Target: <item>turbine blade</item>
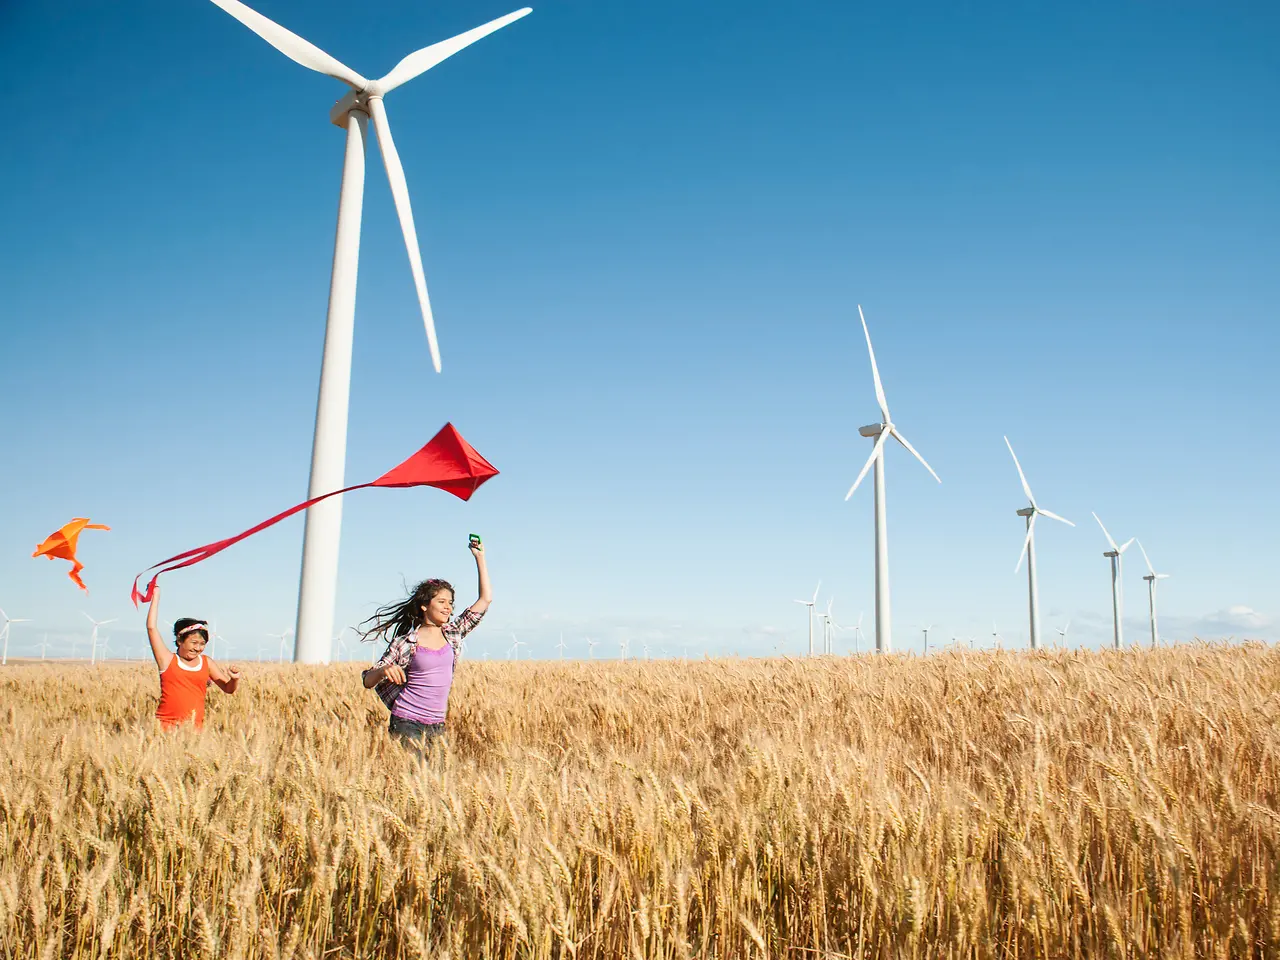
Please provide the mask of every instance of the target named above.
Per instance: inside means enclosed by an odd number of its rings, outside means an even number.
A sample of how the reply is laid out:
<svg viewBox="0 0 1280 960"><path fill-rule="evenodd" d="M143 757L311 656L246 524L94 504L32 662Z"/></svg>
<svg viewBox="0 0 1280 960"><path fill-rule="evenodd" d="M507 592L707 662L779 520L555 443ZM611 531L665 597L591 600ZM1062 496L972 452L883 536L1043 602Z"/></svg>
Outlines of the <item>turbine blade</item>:
<svg viewBox="0 0 1280 960"><path fill-rule="evenodd" d="M819 593L821 584L821 580L819 580L816 587L811 603L815 604Z"/></svg>
<svg viewBox="0 0 1280 960"><path fill-rule="evenodd" d="M1125 543L1116 549L1122 554L1135 542L1136 538L1130 538L1130 540L1125 542Z"/></svg>
<svg viewBox="0 0 1280 960"><path fill-rule="evenodd" d="M934 471L924 459L906 439L893 427L889 432L927 469L937 482L941 483L940 477Z"/></svg>
<svg viewBox="0 0 1280 960"><path fill-rule="evenodd" d="M848 501L856 490L872 465L877 457L881 455L882 448L889 435L889 431L886 430L881 432L874 444L871 454L846 495L845 500Z"/></svg>
<svg viewBox="0 0 1280 960"><path fill-rule="evenodd" d="M1118 552L1120 551L1114 540L1109 533L1096 513L1091 514L1094 516L1112 549Z"/></svg>
<svg viewBox="0 0 1280 960"><path fill-rule="evenodd" d="M869 353L874 383L878 404L881 410L884 422L891 422L890 416L877 365L867 325L860 304L858 309L865 335Z"/></svg>
<svg viewBox="0 0 1280 960"><path fill-rule="evenodd" d="M303 66L346 83L354 89L360 90L367 86L369 81L317 47L237 0L211 0L214 4L239 21L283 54Z"/></svg>
<svg viewBox="0 0 1280 960"><path fill-rule="evenodd" d="M1167 579L1172 575L1167 574L1155 574L1155 578L1158 580ZM13 622L18 622L17 620Z"/></svg>
<svg viewBox="0 0 1280 960"><path fill-rule="evenodd" d="M1154 576L1156 573L1140 541L1137 541L1141 553L1150 573Z"/></svg>
<svg viewBox="0 0 1280 960"><path fill-rule="evenodd" d="M88 620L96 625L96 621L95 621L86 613L81 612L83 613L83 614L86 618Z"/></svg>
<svg viewBox="0 0 1280 960"><path fill-rule="evenodd" d="M1026 557L1028 550L1033 538L1034 527L1036 514L1032 514L1029 521L1027 533L1023 545L1015 570L1015 575L1019 572L1024 558Z"/></svg>
<svg viewBox="0 0 1280 960"><path fill-rule="evenodd" d="M414 78L482 38L532 12L531 8L525 7L446 40L428 46L406 56L387 74L376 83L384 93L390 91Z"/></svg>
<svg viewBox="0 0 1280 960"><path fill-rule="evenodd" d="M441 371L440 356L433 319L405 175L391 133L384 105L380 96L369 99L369 107L405 241L414 282L424 322L433 364L437 374Z"/></svg>
<svg viewBox="0 0 1280 960"><path fill-rule="evenodd" d="M1009 450L1014 460L1024 492L1033 507L1035 507L1035 500L1027 480L1009 440L1006 435L1004 439Z"/></svg>
<svg viewBox="0 0 1280 960"><path fill-rule="evenodd" d="M1075 527L1074 523L1052 512L1036 507L1037 513L1064 523L1070 526Z"/></svg>

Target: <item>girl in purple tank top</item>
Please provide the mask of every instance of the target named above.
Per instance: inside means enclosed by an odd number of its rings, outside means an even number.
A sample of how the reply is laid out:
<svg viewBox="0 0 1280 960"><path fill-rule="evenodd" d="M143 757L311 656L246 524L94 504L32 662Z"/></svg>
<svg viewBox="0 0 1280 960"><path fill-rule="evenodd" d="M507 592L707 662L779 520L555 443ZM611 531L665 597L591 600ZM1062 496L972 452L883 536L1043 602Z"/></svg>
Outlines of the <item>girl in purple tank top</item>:
<svg viewBox="0 0 1280 960"><path fill-rule="evenodd" d="M362 675L364 688L373 688L391 712L389 730L404 743L422 746L444 733L449 693L464 637L480 622L492 599L483 546L476 536L468 544L477 565L479 598L457 618L453 618L454 588L444 580L433 579L420 582L409 598L380 608L367 622L373 625L363 633L363 639L382 639L388 646L382 657Z"/></svg>

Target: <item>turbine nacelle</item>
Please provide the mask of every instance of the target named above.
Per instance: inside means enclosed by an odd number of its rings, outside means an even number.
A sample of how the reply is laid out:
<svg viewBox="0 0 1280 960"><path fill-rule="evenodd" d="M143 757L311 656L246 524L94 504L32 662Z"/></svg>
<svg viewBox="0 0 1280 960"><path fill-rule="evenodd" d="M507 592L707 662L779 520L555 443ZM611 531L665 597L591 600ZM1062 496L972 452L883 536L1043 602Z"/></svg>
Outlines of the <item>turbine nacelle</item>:
<svg viewBox="0 0 1280 960"><path fill-rule="evenodd" d="M887 429L892 430L894 424L887 422L883 422L860 427L858 432L861 436L869 438L876 438Z"/></svg>

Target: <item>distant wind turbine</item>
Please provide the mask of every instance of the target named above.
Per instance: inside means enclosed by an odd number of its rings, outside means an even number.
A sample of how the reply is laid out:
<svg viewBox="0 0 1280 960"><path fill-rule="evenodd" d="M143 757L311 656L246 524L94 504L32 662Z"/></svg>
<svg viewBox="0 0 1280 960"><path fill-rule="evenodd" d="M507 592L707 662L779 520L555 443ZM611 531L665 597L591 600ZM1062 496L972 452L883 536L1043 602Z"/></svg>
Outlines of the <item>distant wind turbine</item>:
<svg viewBox="0 0 1280 960"><path fill-rule="evenodd" d="M1160 574L1155 571L1147 554L1139 540L1138 545L1149 571L1149 575L1142 577L1149 585L1149 606L1152 647L1159 646L1159 638L1157 618L1156 595L1156 587L1159 580L1170 578L1168 574Z"/></svg>
<svg viewBox="0 0 1280 960"><path fill-rule="evenodd" d="M93 625L91 633L91 665L96 663L96 656L98 644L98 632L100 627L112 623L117 622L117 618L101 621L95 620L86 613L82 613Z"/></svg>
<svg viewBox="0 0 1280 960"><path fill-rule="evenodd" d="M814 641L813 626L814 610L821 583L820 579L814 592L813 596L810 601L800 600L793 601L804 606L807 608L808 622L808 656L814 656Z"/></svg>
<svg viewBox="0 0 1280 960"><path fill-rule="evenodd" d="M1113 627L1114 649L1121 649L1123 642L1123 629L1122 624L1123 602L1122 558L1124 553L1134 541L1133 537L1122 545L1117 545L1095 512L1093 514L1112 549L1102 554L1111 560L1111 574L1113 609Z"/></svg>
<svg viewBox="0 0 1280 960"><path fill-rule="evenodd" d="M860 304L858 308L868 348L877 399L882 415L882 422L859 428L861 436L876 439L870 456L845 497L846 501L852 496L870 468L874 465L876 648L877 653L888 653L892 651L892 637L889 580L884 454L885 445L890 435L911 453L940 484L940 479L924 459L899 432L892 421L877 366L869 332Z"/></svg>
<svg viewBox="0 0 1280 960"><path fill-rule="evenodd" d="M924 652L927 656L929 647L929 633L933 626L932 624L923 627L922 629L924 637Z"/></svg>
<svg viewBox="0 0 1280 960"><path fill-rule="evenodd" d="M646 643L642 645L643 657L647 662L650 658L650 646Z"/></svg>
<svg viewBox="0 0 1280 960"><path fill-rule="evenodd" d="M626 660L630 642L629 639L624 637L620 641L620 648L621 658L624 662Z"/></svg>
<svg viewBox="0 0 1280 960"><path fill-rule="evenodd" d="M1067 634L1070 626L1071 621L1069 619L1064 626L1057 631L1060 637L1060 646L1065 647Z"/></svg>
<svg viewBox="0 0 1280 960"><path fill-rule="evenodd" d="M519 648L522 646L528 646L527 642L518 640L515 634L512 634L513 643L508 652L509 657L514 653L514 659L519 660Z"/></svg>
<svg viewBox="0 0 1280 960"><path fill-rule="evenodd" d="M559 659L563 660L564 656L564 651L565 645L563 636L563 632L561 632L558 644L556 646L559 653Z"/></svg>
<svg viewBox="0 0 1280 960"><path fill-rule="evenodd" d="M861 611L854 629L854 653L858 655L860 642L863 636L862 623L865 615L865 611Z"/></svg>
<svg viewBox="0 0 1280 960"><path fill-rule="evenodd" d="M818 616L822 623L822 653L825 655L830 653L831 635L830 625L832 620L831 613L831 608L832 600L829 598L827 609L825 613L819 613Z"/></svg>
<svg viewBox="0 0 1280 960"><path fill-rule="evenodd" d="M994 644L997 649L1002 649L1003 641L1004 639L998 630L998 627L995 620L993 620L993 628L992 635Z"/></svg>
<svg viewBox="0 0 1280 960"><path fill-rule="evenodd" d="M46 653L48 641L48 633L44 632L41 644L41 658L42 660L46 659Z"/></svg>
<svg viewBox="0 0 1280 960"><path fill-rule="evenodd" d="M589 659L594 659L594 651L599 642L599 641L588 637L587 641L589 649Z"/></svg>
<svg viewBox="0 0 1280 960"><path fill-rule="evenodd" d="M267 633L266 636L279 639L279 647L278 662L282 663L283 661L285 642L288 636L292 634L294 630L288 629L280 633Z"/></svg>
<svg viewBox="0 0 1280 960"><path fill-rule="evenodd" d="M7 652L12 624L31 622L30 618L9 618L3 609L0 609L0 617L4 622L3 628L0 628L0 636L3 640L3 652L0 656L0 665L7 665Z"/></svg>
<svg viewBox="0 0 1280 960"><path fill-rule="evenodd" d="M1015 570L1015 576L1020 569L1024 556L1027 560L1028 574L1030 632L1029 644L1032 651L1040 647L1040 626L1038 606L1038 588L1036 571L1035 538L1035 523L1038 515L1043 515L1073 527L1074 523L1056 514L1038 507L1028 482L1007 436L1004 439L1013 459L1025 494L1029 502L1029 506L1019 509L1016 514L1026 519L1026 537Z"/></svg>

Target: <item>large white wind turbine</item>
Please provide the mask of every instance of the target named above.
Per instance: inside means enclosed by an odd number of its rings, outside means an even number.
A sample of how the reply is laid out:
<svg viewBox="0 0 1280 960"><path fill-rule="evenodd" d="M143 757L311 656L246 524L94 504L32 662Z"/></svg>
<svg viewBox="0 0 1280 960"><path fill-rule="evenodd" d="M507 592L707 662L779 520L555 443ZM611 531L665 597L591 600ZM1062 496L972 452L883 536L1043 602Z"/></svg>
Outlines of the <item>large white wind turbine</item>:
<svg viewBox="0 0 1280 960"><path fill-rule="evenodd" d="M1149 571L1149 575L1142 577L1149 585L1149 607L1152 647L1159 646L1159 639L1156 604L1156 588L1158 581L1169 578L1170 574L1160 574L1155 571L1147 554L1139 540L1138 545Z"/></svg>
<svg viewBox="0 0 1280 960"><path fill-rule="evenodd" d="M1111 560L1111 573L1113 608L1113 626L1114 648L1121 649L1123 641L1123 630L1122 626L1123 604L1122 558L1124 553L1134 541L1133 537L1122 545L1117 545L1095 512L1093 514L1112 549L1102 554Z"/></svg>
<svg viewBox="0 0 1280 960"><path fill-rule="evenodd" d="M117 622L117 618L101 621L97 621L85 613L83 614L93 625L91 635L91 665L96 663L96 656L98 644L98 631L101 626Z"/></svg>
<svg viewBox="0 0 1280 960"><path fill-rule="evenodd" d="M3 609L0 609L0 619L4 620L4 624L0 631L0 637L3 641L3 651L0 655L0 665L7 665L7 651L12 625L17 623L30 622L30 618L9 618Z"/></svg>
<svg viewBox="0 0 1280 960"><path fill-rule="evenodd" d="M909 451L940 484L940 478L897 429L891 418L878 370L869 332L860 304L858 309L867 343L877 400L882 414L882 422L859 428L861 436L876 438L872 453L845 497L846 501L852 496L870 468L874 465L876 646L877 653L891 653L892 646L884 469L884 448L890 435Z"/></svg>
<svg viewBox="0 0 1280 960"><path fill-rule="evenodd" d="M808 656L814 656L814 643L813 626L814 610L821 584L821 580L819 580L814 592L813 596L810 601L800 600L793 601L807 607L808 623Z"/></svg>
<svg viewBox="0 0 1280 960"><path fill-rule="evenodd" d="M1040 624L1038 606L1038 587L1035 563L1035 522L1039 514L1074 527L1074 523L1056 514L1038 507L1031 489L1009 440L1006 435L1004 439L1014 461L1024 492L1028 499L1029 506L1019 509L1016 514L1026 519L1026 537L1015 570L1015 576L1020 569L1024 556L1027 560L1028 574L1030 633L1029 645L1032 650L1038 649L1040 645Z"/></svg>
<svg viewBox="0 0 1280 960"><path fill-rule="evenodd" d="M347 132L310 477L309 498L343 488L355 301L364 182L367 123L372 119L404 239L435 371L442 367L406 179L389 126L383 98L388 93L480 39L532 12L530 8L520 9L447 40L423 48L402 59L389 73L376 81L365 78L315 46L236 0L211 1L298 64L341 81L351 89L330 110L330 121ZM330 658L341 518L341 496L307 509L296 629L295 660L307 663L327 662Z"/></svg>

